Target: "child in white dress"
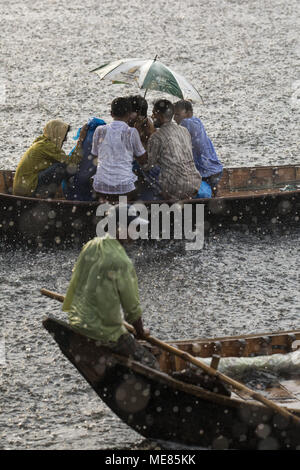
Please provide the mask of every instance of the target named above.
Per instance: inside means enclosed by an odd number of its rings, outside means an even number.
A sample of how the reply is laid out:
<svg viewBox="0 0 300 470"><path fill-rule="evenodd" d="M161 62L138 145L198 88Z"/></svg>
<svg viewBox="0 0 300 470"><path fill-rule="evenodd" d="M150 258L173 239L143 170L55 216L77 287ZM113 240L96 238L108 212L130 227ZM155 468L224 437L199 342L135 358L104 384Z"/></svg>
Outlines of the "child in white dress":
<svg viewBox="0 0 300 470"><path fill-rule="evenodd" d="M132 169L132 164L134 159L145 155L146 152L141 142L137 129L128 126L127 122L131 109L130 101L126 98L121 97L113 100L111 104L111 114L113 119L113 123L103 126L99 126L94 133L92 151L92 155L98 158L97 170L94 178L93 187L96 192L110 200L119 195L126 195L130 198L135 192L135 184L137 177Z"/></svg>

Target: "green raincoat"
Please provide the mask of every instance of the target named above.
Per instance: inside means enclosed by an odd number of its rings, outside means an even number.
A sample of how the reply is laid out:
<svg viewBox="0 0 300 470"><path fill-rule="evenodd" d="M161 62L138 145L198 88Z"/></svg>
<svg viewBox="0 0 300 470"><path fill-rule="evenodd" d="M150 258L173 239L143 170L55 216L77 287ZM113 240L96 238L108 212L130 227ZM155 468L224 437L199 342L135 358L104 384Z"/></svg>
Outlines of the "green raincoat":
<svg viewBox="0 0 300 470"><path fill-rule="evenodd" d="M82 154L79 149L69 157L62 149L63 142L70 125L59 120L52 120L47 123L43 131L43 135L38 137L24 154L17 167L13 184L13 194L19 196L32 196L38 184L38 177L39 173L49 167L56 162L77 165L82 158Z"/></svg>
<svg viewBox="0 0 300 470"><path fill-rule="evenodd" d="M120 336L128 332L123 323L124 319L131 324L140 318L142 313L139 299L137 278L134 266L121 245L117 240L107 237L93 239L84 246L74 267L72 277L63 305L62 310L68 312L69 323L82 333L105 344L109 342L117 342ZM121 305L125 316L121 312Z"/></svg>

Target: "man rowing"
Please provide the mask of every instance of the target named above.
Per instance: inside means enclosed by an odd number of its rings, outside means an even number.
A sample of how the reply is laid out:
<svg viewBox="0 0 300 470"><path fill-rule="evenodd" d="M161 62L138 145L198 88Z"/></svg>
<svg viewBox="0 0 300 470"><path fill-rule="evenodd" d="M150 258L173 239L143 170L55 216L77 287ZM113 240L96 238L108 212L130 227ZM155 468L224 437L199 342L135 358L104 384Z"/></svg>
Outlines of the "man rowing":
<svg viewBox="0 0 300 470"><path fill-rule="evenodd" d="M74 267L72 276L63 305L62 309L67 312L71 326L83 334L96 340L114 352L131 358L151 367L160 368L154 356L135 339L128 331L124 325L121 307L126 321L135 327L137 338L143 339L149 332L143 328L142 311L139 298L137 277L135 269L124 248L124 244L130 240L127 232L127 238L120 239L120 231L123 237L130 223L140 224L149 222L131 214L129 206L125 205L118 205L110 208L110 216L114 216L117 224L116 239L111 238L108 233L105 237L97 237L90 241L84 246ZM126 227L120 223L123 219L122 210L127 212L124 218L128 220Z"/></svg>

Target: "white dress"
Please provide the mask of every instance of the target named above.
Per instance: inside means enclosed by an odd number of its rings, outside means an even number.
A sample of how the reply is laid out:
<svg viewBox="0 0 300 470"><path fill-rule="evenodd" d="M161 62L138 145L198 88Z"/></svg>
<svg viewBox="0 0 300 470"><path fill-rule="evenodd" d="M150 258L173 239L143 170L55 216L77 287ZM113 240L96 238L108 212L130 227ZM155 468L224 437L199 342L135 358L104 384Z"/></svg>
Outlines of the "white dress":
<svg viewBox="0 0 300 470"><path fill-rule="evenodd" d="M144 154L145 150L142 144L137 130L128 126L124 121L113 121L112 123L104 126L99 126L94 133L92 150L92 154L98 156L98 161L97 170L94 178L93 187L96 192L107 194L124 194L134 190L137 177L132 170L132 165L134 156L138 157Z"/></svg>

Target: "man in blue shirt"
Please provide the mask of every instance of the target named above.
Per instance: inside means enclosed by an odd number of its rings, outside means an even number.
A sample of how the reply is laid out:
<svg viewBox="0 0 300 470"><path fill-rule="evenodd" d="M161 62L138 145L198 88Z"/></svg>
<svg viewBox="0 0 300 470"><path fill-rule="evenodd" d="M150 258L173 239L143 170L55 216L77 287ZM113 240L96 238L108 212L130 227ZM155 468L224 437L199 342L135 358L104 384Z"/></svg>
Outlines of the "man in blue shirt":
<svg viewBox="0 0 300 470"><path fill-rule="evenodd" d="M195 165L202 177L202 180L207 182L211 186L213 195L216 195L217 185L222 176L223 169L223 165L220 163L213 145L206 133L204 126L200 119L193 116L193 109L191 101L181 100L175 103L175 108L174 119L178 124L187 128L191 135L192 141L192 146Z"/></svg>

